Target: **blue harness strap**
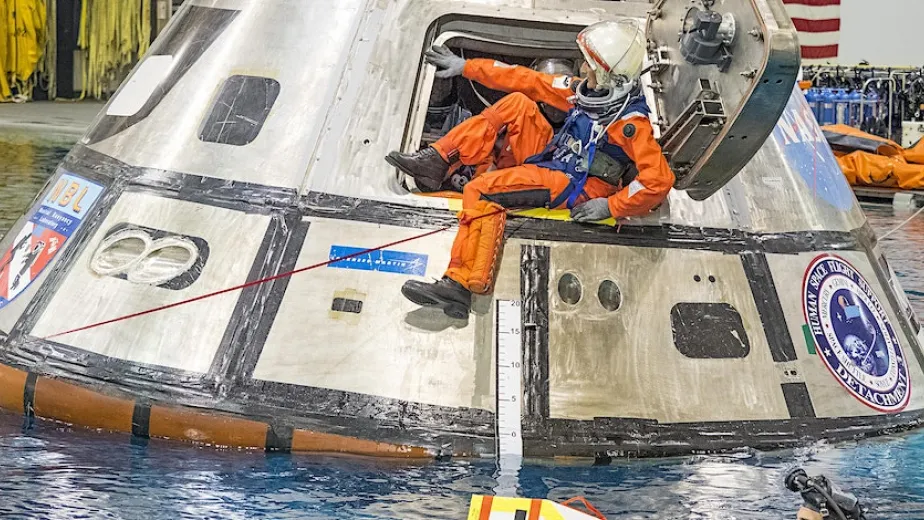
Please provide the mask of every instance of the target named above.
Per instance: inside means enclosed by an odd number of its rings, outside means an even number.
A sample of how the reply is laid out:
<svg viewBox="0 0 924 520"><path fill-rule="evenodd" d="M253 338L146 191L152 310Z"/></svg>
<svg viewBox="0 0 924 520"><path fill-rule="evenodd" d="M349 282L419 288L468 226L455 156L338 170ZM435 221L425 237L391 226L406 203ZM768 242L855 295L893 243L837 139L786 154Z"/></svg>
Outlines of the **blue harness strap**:
<svg viewBox="0 0 924 520"><path fill-rule="evenodd" d="M585 158L585 154L577 153L569 147L567 141L569 137L576 137L581 146L587 146L586 153L586 165L590 165L596 152L596 144L591 137L593 125L593 121L585 114L578 110L572 109L568 117L560 130L542 152L527 159L525 163L535 165L562 172L569 178L569 186L550 203L550 208L556 208L566 201L569 209L573 207L583 191L587 180L588 174L587 168L581 165L581 161Z"/></svg>
<svg viewBox="0 0 924 520"><path fill-rule="evenodd" d="M573 108L562 127L543 151L527 159L524 163L562 172L569 178L569 186L550 203L550 208L555 208L566 202L569 209L573 208L579 197L583 194L590 169L598 149L597 137L594 133L595 120L579 108ZM630 100L617 117L622 117L626 114L648 115L649 111L644 95L638 95ZM604 135L599 150L621 162L632 162L622 148L609 142ZM579 143L583 149L579 151L569 148L569 138Z"/></svg>

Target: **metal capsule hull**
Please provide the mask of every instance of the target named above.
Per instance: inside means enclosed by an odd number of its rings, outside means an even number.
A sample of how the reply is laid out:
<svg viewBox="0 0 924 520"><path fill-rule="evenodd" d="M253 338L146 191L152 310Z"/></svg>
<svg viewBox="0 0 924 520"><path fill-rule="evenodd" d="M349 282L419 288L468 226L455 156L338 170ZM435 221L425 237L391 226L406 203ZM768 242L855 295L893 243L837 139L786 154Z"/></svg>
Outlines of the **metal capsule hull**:
<svg viewBox="0 0 924 520"><path fill-rule="evenodd" d="M533 211L530 218L512 218L493 296L478 298L468 321L417 308L400 295L400 286L412 276L439 277L449 258L451 229L368 254L357 253L454 225L455 201L409 194L382 158L390 150L413 145L428 75L418 55L441 30L489 30L498 23L515 38L543 26L586 26L602 14L560 2L481 1L463 4L418 0L318 2L213 0L188 3L1 245L9 265L0 270L0 362L0 407L19 413L146 437L167 437L225 446L415 457L484 455L495 452L495 300L522 301L524 454L531 456L671 455L696 451L790 446L813 440L854 438L918 425L921 416L924 364L913 315L799 91L794 92L781 120L755 157L724 189L701 203L676 190L654 214L618 227L577 225L555 212ZM644 16L644 2L591 3L609 17ZM267 278L273 280L178 306L178 302ZM131 318L52 338L57 333L132 314ZM319 266L288 277L273 277L311 264Z"/></svg>

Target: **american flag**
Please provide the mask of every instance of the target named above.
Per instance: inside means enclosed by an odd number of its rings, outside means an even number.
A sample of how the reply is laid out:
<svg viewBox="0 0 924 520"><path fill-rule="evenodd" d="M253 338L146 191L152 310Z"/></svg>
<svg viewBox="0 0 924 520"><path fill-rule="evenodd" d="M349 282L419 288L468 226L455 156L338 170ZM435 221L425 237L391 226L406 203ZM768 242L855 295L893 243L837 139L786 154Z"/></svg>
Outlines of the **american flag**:
<svg viewBox="0 0 924 520"><path fill-rule="evenodd" d="M807 64L818 63L836 63L838 56L838 47L840 36L840 10L841 0L782 0L799 34L803 63Z"/></svg>

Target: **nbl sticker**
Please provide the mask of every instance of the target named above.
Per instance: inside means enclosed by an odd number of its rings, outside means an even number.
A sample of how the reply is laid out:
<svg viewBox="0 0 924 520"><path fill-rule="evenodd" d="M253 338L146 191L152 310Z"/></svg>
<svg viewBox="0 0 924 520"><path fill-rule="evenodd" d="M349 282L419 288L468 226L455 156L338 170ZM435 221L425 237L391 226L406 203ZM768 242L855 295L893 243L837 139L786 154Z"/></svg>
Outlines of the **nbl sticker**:
<svg viewBox="0 0 924 520"><path fill-rule="evenodd" d="M884 308L863 276L847 261L832 255L823 255L814 259L806 272L803 284L803 301L805 317L818 348L818 354L829 370L847 390L867 406L882 412L899 412L908 404L910 397L910 378L905 356Z"/></svg>
<svg viewBox="0 0 924 520"><path fill-rule="evenodd" d="M30 212L30 218L18 232L11 246L0 258L0 309L11 302L29 286L53 260L66 242L80 226L90 209L95 203L103 191L103 186L69 173L64 173L52 189Z"/></svg>

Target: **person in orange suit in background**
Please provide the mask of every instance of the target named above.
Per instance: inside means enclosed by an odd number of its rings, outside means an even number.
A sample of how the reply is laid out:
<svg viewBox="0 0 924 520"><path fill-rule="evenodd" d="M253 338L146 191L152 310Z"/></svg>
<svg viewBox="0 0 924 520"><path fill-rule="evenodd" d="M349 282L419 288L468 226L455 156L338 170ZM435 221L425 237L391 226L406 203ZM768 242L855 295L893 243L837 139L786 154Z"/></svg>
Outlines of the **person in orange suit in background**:
<svg viewBox="0 0 924 520"><path fill-rule="evenodd" d="M459 75L509 94L476 116L466 120L429 147L411 154L392 152L385 159L421 186L440 186L455 165L478 165L492 155L498 135L504 135L508 154L514 159L502 169L482 173L463 188L463 210L459 213L460 226L452 248L450 264L443 278L431 283L413 280L404 283L402 294L417 305L441 308L450 317L463 319L470 313L472 293L485 294L492 291L497 258L502 247L507 208L570 208L573 221L588 222L646 214L663 201L676 181L655 139L648 115L649 109L639 84L646 49L645 38L636 21L604 21L585 28L576 39L585 59L580 77L547 75L527 68L484 59L463 60L444 47L435 47L426 53L427 62L437 66L437 77L447 78ZM569 113L562 128L556 134L543 116L537 103L542 103Z"/></svg>

